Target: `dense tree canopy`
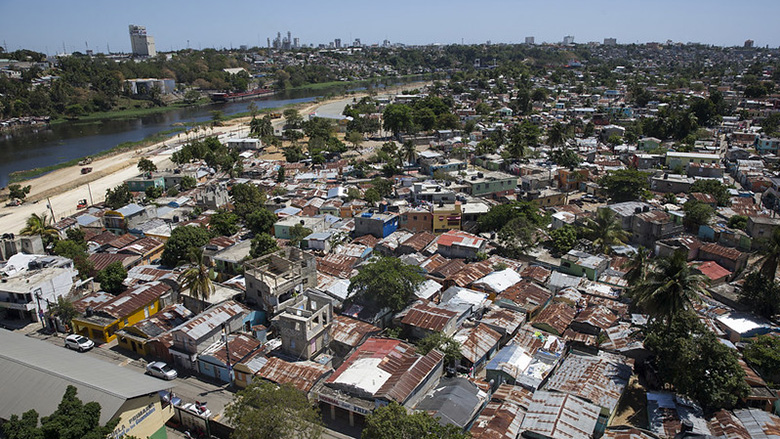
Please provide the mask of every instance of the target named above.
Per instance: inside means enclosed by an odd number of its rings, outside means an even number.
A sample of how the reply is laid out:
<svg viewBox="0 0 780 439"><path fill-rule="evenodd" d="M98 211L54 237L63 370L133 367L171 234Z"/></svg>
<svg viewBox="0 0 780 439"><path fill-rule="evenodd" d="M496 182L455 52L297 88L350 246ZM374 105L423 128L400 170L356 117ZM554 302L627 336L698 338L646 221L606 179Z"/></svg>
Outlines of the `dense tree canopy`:
<svg viewBox="0 0 780 439"><path fill-rule="evenodd" d="M621 170L611 171L599 181L600 186L606 193L609 198L615 203L635 200L647 198L649 188L648 179L648 174L630 169Z"/></svg>
<svg viewBox="0 0 780 439"><path fill-rule="evenodd" d="M102 270L99 271L95 277L95 281L99 283L102 290L114 294L116 294L124 290L123 282L127 276L127 271L124 267L121 262L117 261L111 263Z"/></svg>
<svg viewBox="0 0 780 439"><path fill-rule="evenodd" d="M265 380L256 379L248 387L238 392L234 400L226 409L225 416L235 429L231 436L234 439L317 439L321 437L322 429L319 412L308 399L305 394L289 384L277 385Z"/></svg>
<svg viewBox="0 0 780 439"><path fill-rule="evenodd" d="M170 238L166 241L161 259L161 264L170 267L176 267L179 263L187 261L190 252L193 247L197 248L206 245L209 240L209 233L203 228L191 226L180 226L172 230Z"/></svg>
<svg viewBox="0 0 780 439"><path fill-rule="evenodd" d="M357 295L361 301L375 304L381 307L387 307L396 312L402 310L414 296L414 292L424 279L416 267L405 264L398 258L390 257L381 257L361 267L359 273L350 279L349 292Z"/></svg>
<svg viewBox="0 0 780 439"><path fill-rule="evenodd" d="M416 412L410 415L405 408L394 401L388 405L375 409L366 419L366 425L362 432L361 437L365 439L465 439L470 436L454 425L441 426L437 419L425 412Z"/></svg>

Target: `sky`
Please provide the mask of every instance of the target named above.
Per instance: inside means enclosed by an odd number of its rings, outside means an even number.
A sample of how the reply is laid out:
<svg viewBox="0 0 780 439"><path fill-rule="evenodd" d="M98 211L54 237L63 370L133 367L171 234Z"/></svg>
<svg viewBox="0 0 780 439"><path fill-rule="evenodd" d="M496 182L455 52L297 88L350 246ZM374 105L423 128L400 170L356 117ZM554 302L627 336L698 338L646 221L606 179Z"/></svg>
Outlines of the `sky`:
<svg viewBox="0 0 780 439"><path fill-rule="evenodd" d="M90 49L96 52L130 52L128 24L143 25L154 38L158 52L187 48L229 48L244 45L265 47L267 38L289 31L305 45L327 43L339 37L344 44L359 37L363 44L381 44L383 40L407 44L498 43L522 43L526 36L534 36L537 43L562 41L564 35L573 35L577 44L613 37L621 44L652 42L694 42L724 46L741 46L747 38L754 40L756 46L780 47L780 30L777 25L780 9L779 0L589 0L424 0L364 1L342 0L335 2L304 0L271 1L137 0L122 2L99 0L0 0L0 44L10 51L23 48L52 54Z"/></svg>

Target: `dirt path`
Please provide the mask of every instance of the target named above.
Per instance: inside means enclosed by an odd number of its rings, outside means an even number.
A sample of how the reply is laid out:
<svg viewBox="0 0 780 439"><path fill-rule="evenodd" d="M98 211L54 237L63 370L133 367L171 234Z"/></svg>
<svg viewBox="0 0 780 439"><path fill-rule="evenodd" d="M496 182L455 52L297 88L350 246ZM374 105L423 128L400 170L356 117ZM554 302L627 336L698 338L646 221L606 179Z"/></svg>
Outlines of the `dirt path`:
<svg viewBox="0 0 780 439"><path fill-rule="evenodd" d="M0 206L0 233L16 233L24 227L27 218L34 213L51 215L52 208L57 219L74 214L79 200L84 199L90 200L90 190L94 204L104 201L106 191L139 174L136 165L141 157L146 157L153 161L159 169L172 168L169 155L160 155L159 152L175 145L186 142L186 138L179 136L173 136L167 140L145 147L94 160L89 166L94 170L88 174L81 174L81 166L73 166L59 169L40 177L26 181L20 184L31 185L31 190L24 205L14 207ZM241 135L247 132L250 117L228 120L224 126L197 132L198 137L203 137L231 133ZM339 97L320 102L300 104L295 107L303 116L311 113L321 106L343 101L359 100L368 93L359 93ZM393 93L403 89L420 87L431 82L420 82L401 85L383 90L381 94ZM276 119L273 124L277 126L283 123L283 119ZM48 200L52 201L50 210L47 206Z"/></svg>

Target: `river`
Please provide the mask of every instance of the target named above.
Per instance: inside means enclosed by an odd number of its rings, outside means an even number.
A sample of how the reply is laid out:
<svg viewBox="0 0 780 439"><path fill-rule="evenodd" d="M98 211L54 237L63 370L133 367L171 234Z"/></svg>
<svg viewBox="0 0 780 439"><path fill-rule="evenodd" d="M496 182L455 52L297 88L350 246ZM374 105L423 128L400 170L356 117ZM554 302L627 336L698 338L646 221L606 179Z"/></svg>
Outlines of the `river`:
<svg viewBox="0 0 780 439"><path fill-rule="evenodd" d="M329 88L314 90L291 90L283 93L245 101L215 104L174 110L132 119L111 119L83 122L75 121L56 124L34 131L18 132L0 137L0 187L7 186L9 176L11 172L54 165L78 158L96 154L109 149L124 142L136 142L155 134L174 128L174 124L200 122L211 120L211 112L215 110L222 111L225 116L248 111L249 102L254 102L259 109L276 108L291 104L313 101L319 97L346 92L342 85ZM354 87L348 90L360 90L365 88ZM411 81L399 81L394 84L398 84Z"/></svg>

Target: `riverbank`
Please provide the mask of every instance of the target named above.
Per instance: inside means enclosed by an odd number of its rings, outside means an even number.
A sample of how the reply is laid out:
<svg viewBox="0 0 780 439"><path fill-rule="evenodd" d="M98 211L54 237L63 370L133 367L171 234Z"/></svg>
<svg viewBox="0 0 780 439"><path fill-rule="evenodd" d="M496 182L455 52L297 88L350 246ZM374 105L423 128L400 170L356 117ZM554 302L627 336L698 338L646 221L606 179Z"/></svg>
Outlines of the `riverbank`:
<svg viewBox="0 0 780 439"><path fill-rule="evenodd" d="M110 156L102 156L89 165L94 169L90 174L80 174L80 166L70 166L61 168L25 182L31 186L31 191L23 205L14 207L0 206L0 230L7 232L16 233L23 228L26 220L32 213L52 215L45 205L50 202L57 219L75 214L77 201L84 198L93 203L103 202L107 190L138 174L136 166L141 157L147 157L161 169L171 168L170 155L157 153L187 141L170 135L163 140L144 146L122 151ZM203 137L248 130L248 122L252 119L247 115L227 120L224 125L201 133L195 133L199 137ZM309 114L316 111L320 107L342 101L350 102L354 99L360 99L368 93L352 93L318 102L301 103L288 106L296 108L302 114ZM417 88L430 84L429 80L399 85L385 89L384 93L392 93L409 88ZM283 119L275 119L274 126L283 123ZM2 193L7 196L7 189Z"/></svg>

